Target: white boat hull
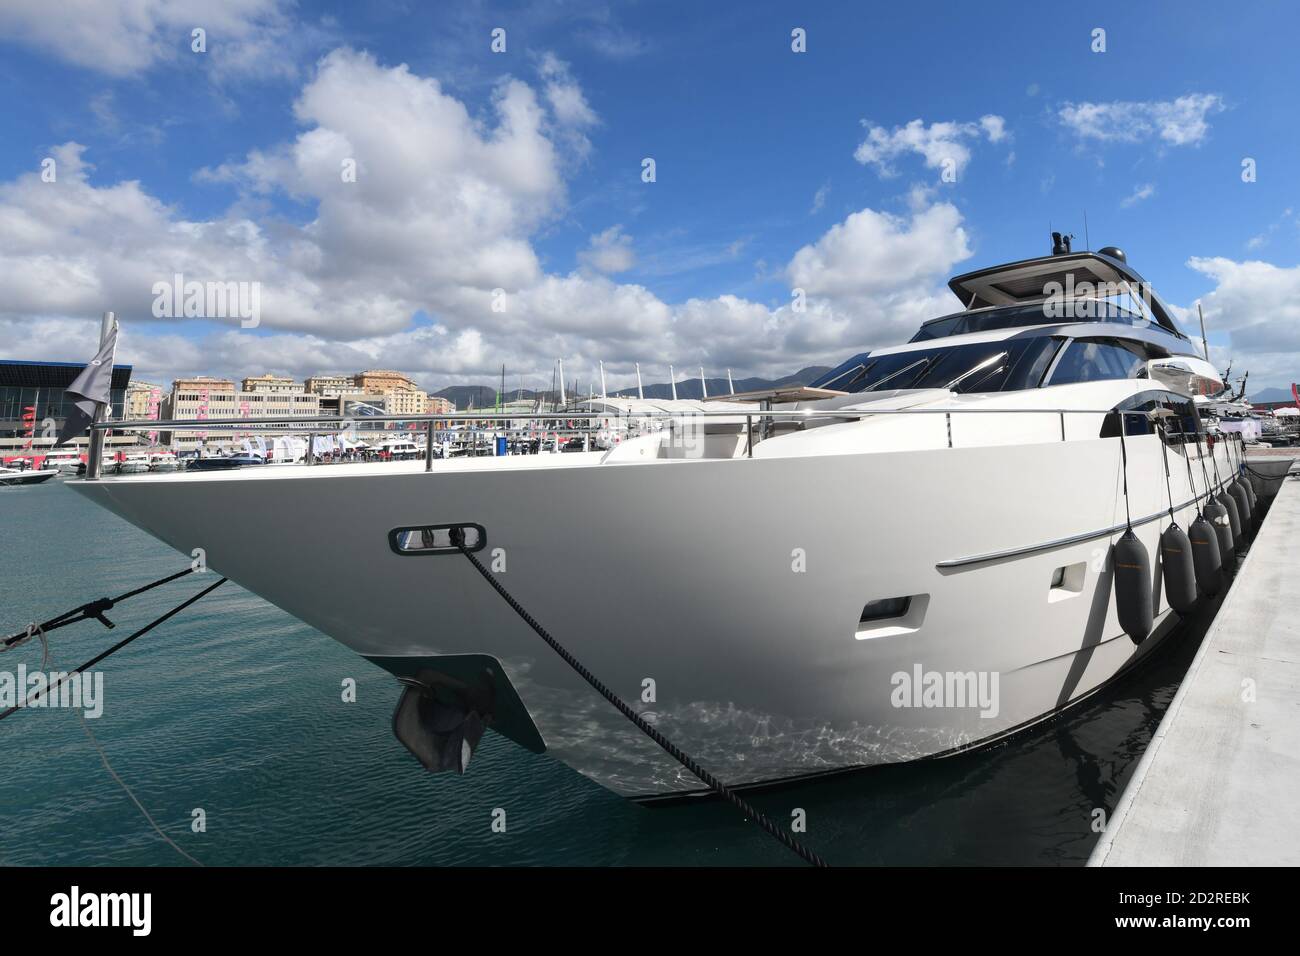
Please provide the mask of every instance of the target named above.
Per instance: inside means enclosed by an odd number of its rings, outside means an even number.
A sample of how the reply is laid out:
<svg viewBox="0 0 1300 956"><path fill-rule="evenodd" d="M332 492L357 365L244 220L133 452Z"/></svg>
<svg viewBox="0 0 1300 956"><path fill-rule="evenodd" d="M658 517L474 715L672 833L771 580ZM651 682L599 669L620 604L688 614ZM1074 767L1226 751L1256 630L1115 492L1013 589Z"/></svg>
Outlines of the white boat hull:
<svg viewBox="0 0 1300 956"><path fill-rule="evenodd" d="M1084 698L1156 645L1174 622L1160 589L1157 540L1168 518L1137 528L1155 567L1156 632L1136 647L1116 620L1108 556L1113 534L957 568L939 568L941 562L1052 542L1124 523L1119 443L1111 438L887 452L600 465L600 453L441 461L427 474L422 463L165 475L74 483L76 489L186 554L203 547L209 566L395 673L436 665L437 654L485 654L498 659L552 754L617 793L640 796L699 789L699 784L588 687L515 615L462 555L402 556L390 549L388 532L400 527L474 522L487 529L480 557L533 616L615 692L654 717L663 732L730 784L758 783L853 767L933 756L996 738ZM1160 446L1151 436L1128 439L1133 516L1150 516L1168 507ZM908 685L918 675L967 675L997 693L994 703L943 699L934 707ZM912 596L908 618L858 632L864 603ZM1170 452L1175 502L1192 499L1180 453ZM1178 521L1186 529L1195 511L1181 506ZM1051 587L1059 568L1065 568L1063 587Z"/></svg>

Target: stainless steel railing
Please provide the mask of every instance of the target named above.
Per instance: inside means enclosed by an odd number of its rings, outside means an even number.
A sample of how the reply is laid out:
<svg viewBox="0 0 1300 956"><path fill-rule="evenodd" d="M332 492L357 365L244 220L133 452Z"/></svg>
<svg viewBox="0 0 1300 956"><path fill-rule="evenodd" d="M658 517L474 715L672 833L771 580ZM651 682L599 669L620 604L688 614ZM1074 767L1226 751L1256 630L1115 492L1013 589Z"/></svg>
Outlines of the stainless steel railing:
<svg viewBox="0 0 1300 956"><path fill-rule="evenodd" d="M423 423L426 440L425 459L426 470L432 469L434 436L447 423L506 423L527 422L552 423L545 431L572 431L558 426L562 422L615 423L624 428L634 422L693 422L703 419L745 421L747 456L752 457L755 419L764 426L779 421L796 422L826 419L846 421L889 415L942 415L946 417L948 447L952 447L952 416L972 414L1003 415L1047 415L1059 417L1061 440L1066 440L1065 415L1107 415L1120 411L1133 415L1147 413L1115 409L1001 408L838 408L779 409L739 407L733 410L638 412L554 412L513 413L476 411L418 415L320 416L211 419L174 419L97 421L91 425L92 433L86 477L97 478L102 475L103 433L109 431L231 430L269 434L308 434L309 442L308 455L310 459L314 437L320 432L341 432L362 424L399 423ZM92 440L96 434L102 434L99 442Z"/></svg>

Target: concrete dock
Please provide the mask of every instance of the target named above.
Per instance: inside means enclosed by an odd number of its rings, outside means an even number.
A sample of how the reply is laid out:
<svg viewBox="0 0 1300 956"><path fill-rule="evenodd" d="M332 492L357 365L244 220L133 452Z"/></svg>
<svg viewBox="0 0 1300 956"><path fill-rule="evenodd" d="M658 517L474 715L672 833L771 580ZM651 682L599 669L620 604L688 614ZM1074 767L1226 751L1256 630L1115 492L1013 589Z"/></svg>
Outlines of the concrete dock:
<svg viewBox="0 0 1300 956"><path fill-rule="evenodd" d="M1193 866L1248 865L1292 866L1300 864L1300 813L1295 812L1300 786L1300 478L1284 478L1264 523L1180 687L1091 856L1088 866Z"/></svg>

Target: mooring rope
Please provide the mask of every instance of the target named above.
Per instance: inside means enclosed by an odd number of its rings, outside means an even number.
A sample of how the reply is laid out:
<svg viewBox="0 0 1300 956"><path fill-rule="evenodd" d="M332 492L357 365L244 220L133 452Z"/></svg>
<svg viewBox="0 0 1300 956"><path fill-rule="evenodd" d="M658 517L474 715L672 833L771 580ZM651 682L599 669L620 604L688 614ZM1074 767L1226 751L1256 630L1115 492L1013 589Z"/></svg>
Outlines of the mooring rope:
<svg viewBox="0 0 1300 956"><path fill-rule="evenodd" d="M191 855L177 844L166 834L130 788L113 768L102 746L93 733L82 709L78 711L84 730L97 751L103 764L108 772L139 810L157 834L180 855L201 868L203 863Z"/></svg>
<svg viewBox="0 0 1300 956"><path fill-rule="evenodd" d="M25 631L5 638L0 643L0 651L25 643L32 636L33 630L48 631L93 618L98 620L108 628L112 629L116 625L105 617L105 613L119 603L191 573L195 570L192 566L120 595L114 598L103 597L86 603L39 624L34 624Z"/></svg>
<svg viewBox="0 0 1300 956"><path fill-rule="evenodd" d="M125 638L72 670L63 674L58 681L50 683L34 692L20 703L16 703L6 710L0 713L0 720L7 718L17 711L29 707L45 693L51 693L72 677L83 672L123 648L207 595L228 580L223 577ZM30 632L24 632L23 639L30 639ZM43 631L40 638L44 641Z"/></svg>
<svg viewBox="0 0 1300 956"><path fill-rule="evenodd" d="M767 833L806 862L819 867L827 867L826 863L812 851L805 847L710 773L647 722L634 710L608 688L564 647L513 597L487 568L464 546L463 538L452 540L480 574L533 631L594 689L653 741L712 790L733 805L746 817L754 821Z"/></svg>
<svg viewBox="0 0 1300 956"><path fill-rule="evenodd" d="M110 628L116 626L102 617L103 612L120 602L192 572L193 568L188 569L163 578L113 599L103 598L80 606L41 624L33 624L26 631L5 640L0 650L11 650L35 637L42 643L42 673L48 672L49 644L45 631L94 617ZM31 706L44 693L51 693L76 674L80 674L207 595L227 580L222 578L106 650L31 695L0 714L0 719L6 718L19 709ZM94 734L85 716L84 710L78 710L83 728L109 774L127 795L157 834L180 855L199 867L204 865L173 841L163 830L111 764L106 753Z"/></svg>

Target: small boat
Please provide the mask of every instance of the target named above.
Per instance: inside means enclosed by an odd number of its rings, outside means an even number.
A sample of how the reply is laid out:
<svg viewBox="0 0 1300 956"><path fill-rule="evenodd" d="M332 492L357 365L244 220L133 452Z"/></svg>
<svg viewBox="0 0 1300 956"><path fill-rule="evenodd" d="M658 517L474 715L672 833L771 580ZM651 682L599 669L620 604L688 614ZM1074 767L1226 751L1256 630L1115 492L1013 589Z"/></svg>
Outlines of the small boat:
<svg viewBox="0 0 1300 956"><path fill-rule="evenodd" d="M80 453L72 448L52 450L43 457L42 468L53 469L56 473L66 475L75 475L79 473L79 466L84 464Z"/></svg>
<svg viewBox="0 0 1300 956"><path fill-rule="evenodd" d="M178 470L180 466L179 461L174 453L167 451L163 452L156 452L149 455L149 471L156 472L166 472Z"/></svg>
<svg viewBox="0 0 1300 956"><path fill-rule="evenodd" d="M56 469L23 469L6 466L0 466L0 485L5 486L13 485L36 484L49 480L59 473Z"/></svg>
<svg viewBox="0 0 1300 956"><path fill-rule="evenodd" d="M227 470L247 466L265 464L265 460L258 455L243 453L235 453L223 456L191 458L187 466L189 470Z"/></svg>
<svg viewBox="0 0 1300 956"><path fill-rule="evenodd" d="M424 457L424 449L412 441L405 439L384 440L378 447L380 454L387 453L390 459L398 461L411 460Z"/></svg>
<svg viewBox="0 0 1300 956"><path fill-rule="evenodd" d="M122 475L144 473L151 470L150 456L146 453L127 453L116 465L114 473Z"/></svg>

